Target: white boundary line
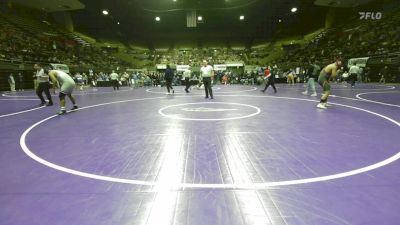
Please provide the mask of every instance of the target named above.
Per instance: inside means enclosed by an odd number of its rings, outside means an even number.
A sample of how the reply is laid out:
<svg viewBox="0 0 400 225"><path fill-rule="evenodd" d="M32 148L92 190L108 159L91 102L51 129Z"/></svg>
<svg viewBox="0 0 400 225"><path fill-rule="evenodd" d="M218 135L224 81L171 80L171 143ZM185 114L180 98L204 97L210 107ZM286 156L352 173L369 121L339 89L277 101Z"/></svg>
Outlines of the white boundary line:
<svg viewBox="0 0 400 225"><path fill-rule="evenodd" d="M260 113L261 109L257 107L250 105L237 103L225 102L198 102L194 103L186 103L171 105L162 108L158 110L158 113L163 116L168 118L180 120L195 121L218 121L233 120L247 118L252 117ZM186 118L170 115L164 114L163 112L164 110L172 107L176 107L186 105L196 105L199 104L219 104L238 105L252 108L256 110L256 112L243 116L232 117L224 118L214 118L216 119L208 118Z"/></svg>
<svg viewBox="0 0 400 225"><path fill-rule="evenodd" d="M90 95L105 94L109 94L123 92L132 91L135 89L131 88L127 89L126 91L125 87L123 90L114 91L106 92L98 92L98 89L94 89L97 91L84 93L78 93L86 90L76 90L74 89L75 93L74 91L73 96L79 96ZM9 95L7 94L11 92L6 92L2 94L3 97L14 98L35 97L35 95ZM58 96L58 92L57 94L51 94L52 97L56 97Z"/></svg>
<svg viewBox="0 0 400 225"><path fill-rule="evenodd" d="M29 100L30 101L40 101L40 99L12 99L8 98L10 99L0 99L0 100L5 101L25 101L23 100L27 101Z"/></svg>
<svg viewBox="0 0 400 225"><path fill-rule="evenodd" d="M400 92L392 91L388 92L370 92L360 93L356 95L356 98L363 101L370 102L383 105L396 107L400 107L400 105L393 104L387 103L376 101L371 100L360 97L362 95L370 94L381 93L400 93Z"/></svg>
<svg viewBox="0 0 400 225"><path fill-rule="evenodd" d="M356 101L360 101L360 99L347 97L335 95L329 95L329 97L335 98L339 98L351 100Z"/></svg>
<svg viewBox="0 0 400 225"><path fill-rule="evenodd" d="M331 90L351 90L355 91L362 90L392 90L396 88L395 86L377 85L374 86L381 86L385 88L360 88L342 87L334 87L340 85L338 84L333 83ZM298 90L302 90L306 87L301 88L299 86L302 84L307 84L305 83L296 83L296 85L289 85L284 83L280 83L284 85L281 86L277 86L277 88L288 89Z"/></svg>
<svg viewBox="0 0 400 225"><path fill-rule="evenodd" d="M42 106L40 107L39 107L27 110L17 112L13 113L6 114L4 115L0 115L0 118L8 117L9 116L16 115L28 112L33 111L44 108L47 106Z"/></svg>
<svg viewBox="0 0 400 225"><path fill-rule="evenodd" d="M384 160L368 166L345 172L330 175L311 178L292 180L271 182L255 183L213 184L208 183L200 184L181 183L171 189L193 188L206 189L263 189L271 187L294 185L319 182L326 181L348 177L374 170L394 162L400 158L400 152L397 152L396 154ZM159 184L158 182L154 182L138 180L125 179L92 174L60 166L45 160L34 154L26 145L26 136L37 126L44 122L56 117L56 115L44 119L34 124L24 131L20 138L20 145L23 151L34 160L44 165L57 170L71 174L83 177L100 180L121 183L152 186ZM330 103L332 104L362 111L382 118L391 122L400 127L400 123L384 115L364 109L347 105L335 103ZM106 105L128 102L158 99L163 97L157 97L155 98L149 98L120 101L106 103L80 108L80 110L90 108ZM276 98L314 102L318 102L319 101L299 98L297 98L266 96L235 95L237 98L238 96L245 97L259 97Z"/></svg>
<svg viewBox="0 0 400 225"><path fill-rule="evenodd" d="M225 94L234 93L232 94L238 93L254 91L258 89L257 87L252 87L251 89L239 91L223 91L220 92L218 91L212 93L219 95L217 94ZM154 91L152 90L156 88L149 88L151 89L146 89L146 92L152 93L163 94L167 94L164 92L160 92ZM175 92L175 95L187 95L188 93ZM223 89L219 87L214 88L216 89L213 88L213 91ZM200 89L196 91L204 91L204 89Z"/></svg>

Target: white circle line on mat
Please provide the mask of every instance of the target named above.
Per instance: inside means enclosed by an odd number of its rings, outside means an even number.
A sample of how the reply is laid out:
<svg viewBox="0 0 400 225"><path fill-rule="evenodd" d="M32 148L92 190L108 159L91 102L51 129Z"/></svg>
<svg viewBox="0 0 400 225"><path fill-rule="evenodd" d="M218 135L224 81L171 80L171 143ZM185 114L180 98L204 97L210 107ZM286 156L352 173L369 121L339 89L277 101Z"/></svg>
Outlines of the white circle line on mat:
<svg viewBox="0 0 400 225"><path fill-rule="evenodd" d="M271 182L249 183L214 184L210 183L197 184L193 183L184 183L178 184L170 189L194 188L199 189L263 189L271 187L294 185L313 183L338 179L352 176L360 174L380 168L394 162L400 158L400 152L397 153L386 159L370 165L360 168L340 173L310 178ZM26 137L35 127L57 116L54 115L37 122L24 131L20 138L20 145L23 151L31 158L39 163L51 168L67 173L83 177L100 180L120 183L153 186L160 184L155 181L149 181L126 179L107 176L98 175L80 171L58 165L39 157L30 150L26 144ZM335 103L331 103L332 105L336 105L358 110L374 115L389 121L400 127L400 123L386 116L369 110L347 105ZM101 106L119 103L163 98L161 96L156 98L149 98L128 100L104 103L81 108L80 110ZM317 102L319 101L299 98L264 96L256 96L261 97L296 100L313 102ZM241 95L241 97L257 97L246 95Z"/></svg>

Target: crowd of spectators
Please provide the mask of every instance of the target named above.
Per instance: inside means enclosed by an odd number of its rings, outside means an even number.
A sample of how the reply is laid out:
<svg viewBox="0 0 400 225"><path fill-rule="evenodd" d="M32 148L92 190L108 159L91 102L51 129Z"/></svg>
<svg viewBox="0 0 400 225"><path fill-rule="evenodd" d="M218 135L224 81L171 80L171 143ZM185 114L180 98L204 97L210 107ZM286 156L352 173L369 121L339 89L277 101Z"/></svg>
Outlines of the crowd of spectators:
<svg viewBox="0 0 400 225"><path fill-rule="evenodd" d="M120 67L129 66L129 64L118 59L112 52L88 45L83 45L61 34L56 36L52 35L47 36L42 34L36 35L23 28L21 28L4 18L0 16L0 60L15 63L34 63L38 62L45 63L61 63L69 65L71 67L77 67L98 68L106 65L113 68Z"/></svg>
<svg viewBox="0 0 400 225"><path fill-rule="evenodd" d="M202 61L205 59L212 64L224 64L232 62L247 62L246 55L243 49L237 49L239 50L224 48L203 48L201 49L195 48L191 49L181 50L158 51L154 51L153 55L155 60L156 64L166 64L168 63L181 65L200 66L202 65Z"/></svg>
<svg viewBox="0 0 400 225"><path fill-rule="evenodd" d="M400 14L396 12L386 16L381 20L358 20L340 27L323 30L312 39L304 44L283 45L284 55L268 63L272 68L276 76L284 78L289 74L294 74L297 80L304 80L305 69L311 61L317 60L321 66L331 62L333 55L340 55L345 59L360 57L373 56L391 53L400 52ZM0 60L18 63L27 62L58 63L66 64L73 68L81 67L94 69L96 71L106 70L112 68L126 68L132 65L118 59L113 52L87 45L83 45L63 35L36 35L0 16ZM252 84L260 82L262 68L266 66L264 59L273 53L267 51L268 47L255 49L236 49L219 47L221 48L195 48L164 50L129 50L136 60L150 62L144 66L155 68L156 64L189 65L193 67L199 67L205 58L210 64L218 64L241 63L245 65L257 65L261 70L247 71L243 68L236 70L217 71L217 80L226 83L247 83ZM121 75L121 81L128 80L140 86L159 85L163 82L163 75L161 71L150 72L144 71L131 73L127 75ZM97 72L88 75L87 81L107 81L109 78L107 73ZM181 75L177 73L176 79L178 84ZM198 74L194 72L194 80Z"/></svg>
<svg viewBox="0 0 400 225"><path fill-rule="evenodd" d="M311 59L316 59L322 62L327 62L331 61L333 55L340 55L345 59L361 57L367 57L391 53L400 52L400 15L397 11L386 15L386 17L379 20L358 20L343 26L325 30L320 33L304 46L298 45L288 46L283 57L277 60L276 63L285 67L291 67L300 65L307 62Z"/></svg>

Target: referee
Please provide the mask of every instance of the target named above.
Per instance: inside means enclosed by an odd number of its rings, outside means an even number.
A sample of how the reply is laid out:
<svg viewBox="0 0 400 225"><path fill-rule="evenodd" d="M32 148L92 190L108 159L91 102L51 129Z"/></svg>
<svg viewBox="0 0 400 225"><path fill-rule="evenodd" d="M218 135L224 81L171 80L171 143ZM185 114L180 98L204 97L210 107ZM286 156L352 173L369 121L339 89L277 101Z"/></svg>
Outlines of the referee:
<svg viewBox="0 0 400 225"><path fill-rule="evenodd" d="M210 96L210 98L213 99L213 95L212 91L211 82L214 78L214 71L212 66L208 64L209 63L205 60L203 60L203 65L200 70L202 78L203 78L203 82L205 90L205 98L209 98L209 94Z"/></svg>
<svg viewBox="0 0 400 225"><path fill-rule="evenodd" d="M42 94L44 92L49 101L46 106L52 106L53 104L52 98L49 90L50 88L49 77L44 71L43 66L39 64L35 64L34 67L37 71L36 73L36 77L38 84L38 88L37 86L36 93L37 95L41 101L41 102L40 106L44 106L46 103L46 102Z"/></svg>
<svg viewBox="0 0 400 225"><path fill-rule="evenodd" d="M349 72L350 75L349 76L350 83L352 88L353 87L355 86L355 82L357 79L358 73L359 75L359 70L360 70L358 66L357 67L356 62L353 62L353 65L350 67Z"/></svg>
<svg viewBox="0 0 400 225"><path fill-rule="evenodd" d="M185 80L185 84L186 88L185 89L186 93L189 93L190 84L190 80L191 72L189 67L188 69L186 69L183 73L183 75Z"/></svg>

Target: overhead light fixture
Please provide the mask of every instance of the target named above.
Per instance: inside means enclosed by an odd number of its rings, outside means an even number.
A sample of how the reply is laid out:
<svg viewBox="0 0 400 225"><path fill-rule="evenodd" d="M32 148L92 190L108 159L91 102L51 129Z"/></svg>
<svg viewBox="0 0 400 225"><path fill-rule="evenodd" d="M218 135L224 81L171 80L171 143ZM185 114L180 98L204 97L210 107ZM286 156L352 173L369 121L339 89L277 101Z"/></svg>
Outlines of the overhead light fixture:
<svg viewBox="0 0 400 225"><path fill-rule="evenodd" d="M283 21L280 19L277 21L280 23Z"/></svg>
<svg viewBox="0 0 400 225"><path fill-rule="evenodd" d="M297 11L297 9L298 8L294 7L291 9L291 13L292 11L293 13Z"/></svg>
<svg viewBox="0 0 400 225"><path fill-rule="evenodd" d="M244 20L245 16L244 18L244 15L240 15L239 19L242 20Z"/></svg>
<svg viewBox="0 0 400 225"><path fill-rule="evenodd" d="M158 17L155 17L156 22L157 21L160 21L160 17L156 16Z"/></svg>
<svg viewBox="0 0 400 225"><path fill-rule="evenodd" d="M198 16L197 20L200 21L204 20L203 19L203 17L202 16Z"/></svg>
<svg viewBox="0 0 400 225"><path fill-rule="evenodd" d="M121 22L117 22L118 26L120 23Z"/></svg>
<svg viewBox="0 0 400 225"><path fill-rule="evenodd" d="M101 12L105 15L108 15L110 13L106 10L104 10Z"/></svg>
<svg viewBox="0 0 400 225"><path fill-rule="evenodd" d="M176 2L178 0L173 0L173 2Z"/></svg>

